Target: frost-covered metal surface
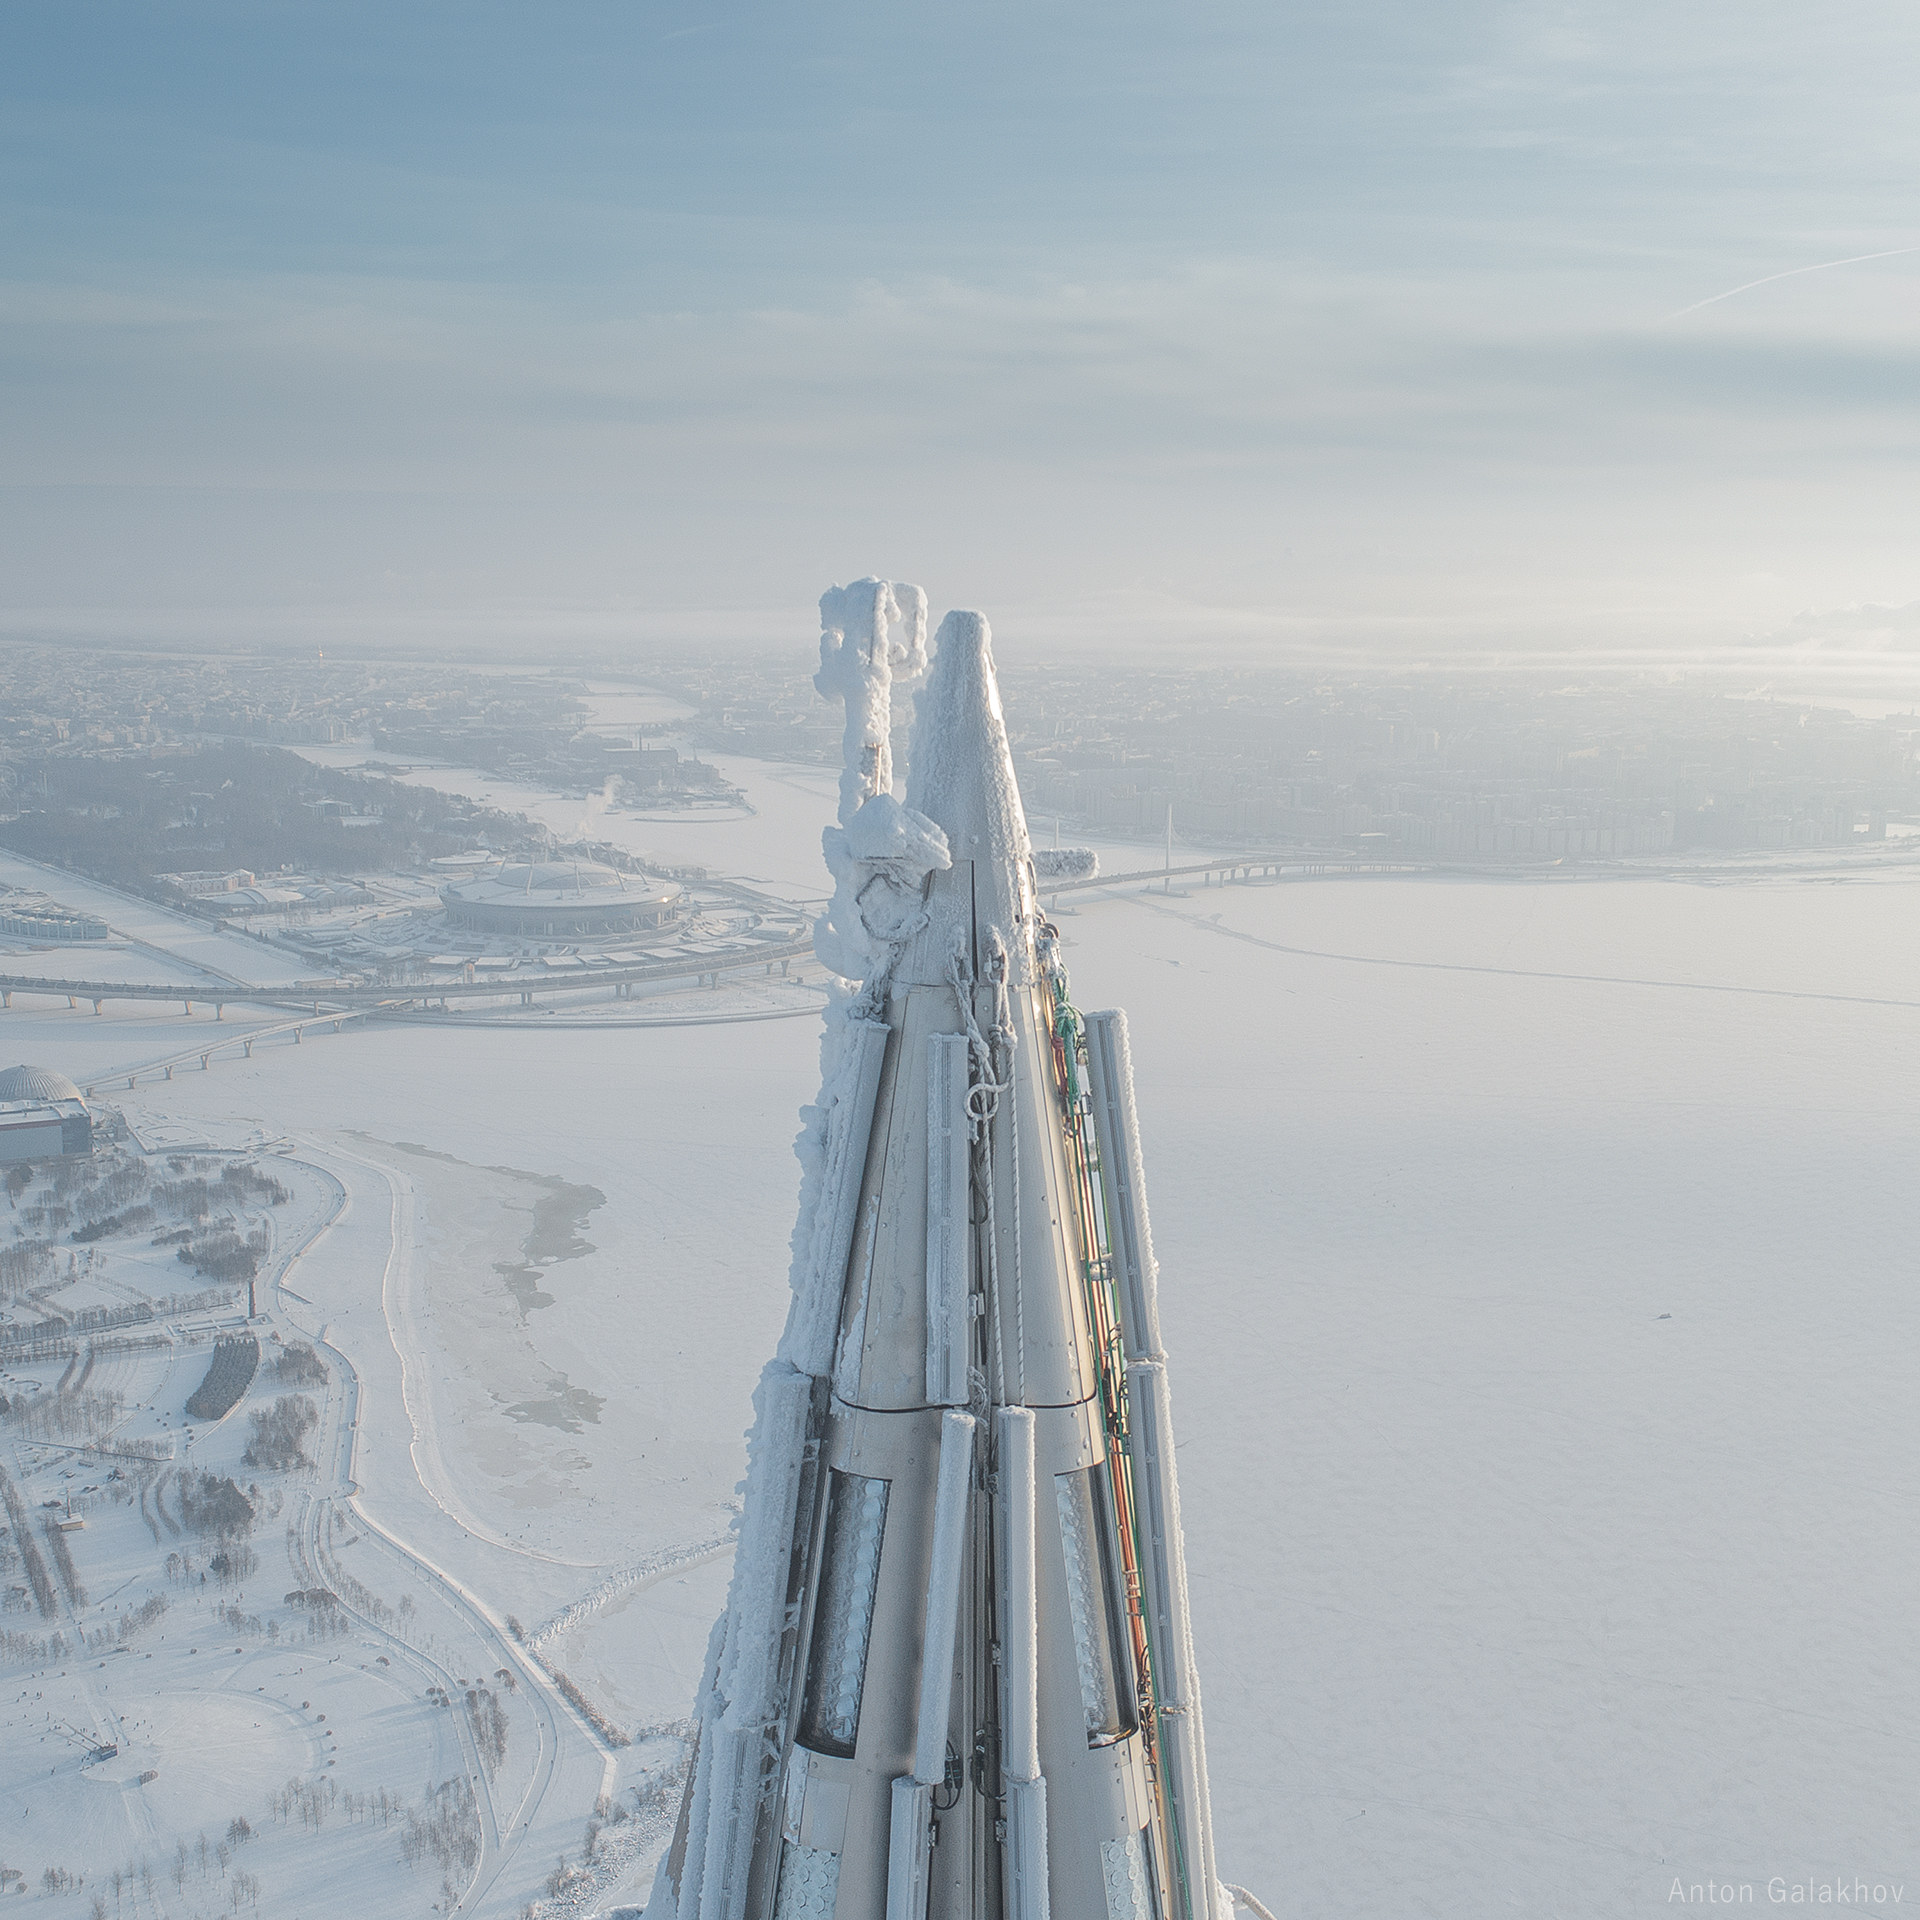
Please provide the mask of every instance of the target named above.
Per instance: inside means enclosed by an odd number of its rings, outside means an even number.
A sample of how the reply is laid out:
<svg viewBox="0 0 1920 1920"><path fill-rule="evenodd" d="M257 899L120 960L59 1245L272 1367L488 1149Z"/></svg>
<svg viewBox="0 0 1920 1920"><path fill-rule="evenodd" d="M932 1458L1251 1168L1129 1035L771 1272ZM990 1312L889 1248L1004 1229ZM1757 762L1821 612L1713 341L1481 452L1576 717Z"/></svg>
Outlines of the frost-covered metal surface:
<svg viewBox="0 0 1920 1920"><path fill-rule="evenodd" d="M928 1323L926 1394L930 1403L965 1406L972 1398L969 1364L971 1351L972 1287L971 1155L967 1117L969 1044L964 1034L936 1034L929 1040L926 1294Z"/></svg>
<svg viewBox="0 0 1920 1920"><path fill-rule="evenodd" d="M870 579L823 596L821 690L846 699L848 719L838 822L822 838L835 896L816 929L816 950L845 983L826 1017L820 1099L805 1111L789 1325L758 1390L736 1572L699 1697L697 1753L673 1849L656 1882L649 1920L1218 1920L1167 1403L1123 1022L1076 1014L1037 883L1075 870L1072 855L1036 862L1015 787L985 619L949 613L918 706L904 804L889 760L892 684L925 666L925 597Z"/></svg>

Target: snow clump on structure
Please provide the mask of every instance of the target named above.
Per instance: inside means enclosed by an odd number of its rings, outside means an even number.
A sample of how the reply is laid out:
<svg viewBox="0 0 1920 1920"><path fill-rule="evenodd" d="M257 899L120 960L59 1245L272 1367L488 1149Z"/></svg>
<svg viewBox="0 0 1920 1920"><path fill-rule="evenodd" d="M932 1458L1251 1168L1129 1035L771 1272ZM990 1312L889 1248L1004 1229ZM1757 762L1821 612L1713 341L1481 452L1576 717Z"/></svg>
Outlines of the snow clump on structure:
<svg viewBox="0 0 1920 1920"><path fill-rule="evenodd" d="M894 798L891 746L893 680L915 678L926 669L926 594L918 587L869 578L829 590L821 599L821 667L814 684L823 697L844 699L847 711L837 825L824 830L822 852L836 885L833 900L815 928L815 953L836 975L868 984L862 1003L871 1006L885 993L886 977L904 944L924 923L920 902L926 876L951 865L943 829Z"/></svg>

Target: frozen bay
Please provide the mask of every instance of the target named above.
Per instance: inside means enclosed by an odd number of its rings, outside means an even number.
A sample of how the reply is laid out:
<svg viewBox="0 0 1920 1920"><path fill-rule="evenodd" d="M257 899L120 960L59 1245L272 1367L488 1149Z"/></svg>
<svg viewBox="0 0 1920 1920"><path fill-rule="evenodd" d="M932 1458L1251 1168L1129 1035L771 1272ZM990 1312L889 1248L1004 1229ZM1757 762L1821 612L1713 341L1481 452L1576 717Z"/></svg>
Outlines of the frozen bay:
<svg viewBox="0 0 1920 1920"><path fill-rule="evenodd" d="M1163 1284L1223 1869L1285 1915L1503 1909L1609 1915L1665 1902L1670 1883L1836 1874L1907 1880L1905 1732L1920 1701L1905 1630L1920 1572L1908 1525L1920 1469L1910 1378L1917 1334L1907 1213L1918 992L1906 985L1920 890L1904 879L1781 875L1718 882L1377 879L1083 895L1062 922L1078 1002L1129 1010ZM708 1547L728 1526L751 1387L784 1314L796 1110L817 1085L812 1020L675 1029L348 1032L112 1097L153 1137L297 1138L405 1179L422 1290L411 1333L439 1459L419 1469L460 1526L370 1472L364 1492L529 1629L639 1565ZM623 1587L561 1626L565 1663L628 1725L685 1712L725 1556ZM76 1073L186 1045L184 1017L14 1004L4 1052ZM715 867L770 875L798 858L800 825L774 802L756 819L706 827ZM590 1250L518 1273L536 1201L556 1184L601 1195L574 1230ZM323 1310L380 1321L379 1276L343 1274Z"/></svg>

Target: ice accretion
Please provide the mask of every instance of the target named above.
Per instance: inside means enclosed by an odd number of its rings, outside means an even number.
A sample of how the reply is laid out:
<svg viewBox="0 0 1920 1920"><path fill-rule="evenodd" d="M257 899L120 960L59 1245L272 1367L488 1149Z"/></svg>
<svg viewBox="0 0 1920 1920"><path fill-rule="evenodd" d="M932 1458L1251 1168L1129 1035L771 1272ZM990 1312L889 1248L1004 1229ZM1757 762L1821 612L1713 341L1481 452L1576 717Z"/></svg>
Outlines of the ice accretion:
<svg viewBox="0 0 1920 1920"><path fill-rule="evenodd" d="M943 829L894 798L891 747L893 680L913 678L926 668L926 596L919 587L867 578L821 596L821 667L814 684L823 697L844 699L847 715L839 793L839 823L823 833L823 855L836 887L831 903L816 925L814 945L820 961L844 979L869 983L868 1002L883 991L892 960L924 922L919 904L927 875L951 865Z"/></svg>
<svg viewBox="0 0 1920 1920"><path fill-rule="evenodd" d="M878 983L905 942L926 923L921 899L926 876L951 865L945 834L937 824L883 792L868 798L845 827L829 827L823 834L823 854L835 884L834 898L815 928L814 947L822 963L844 978Z"/></svg>
<svg viewBox="0 0 1920 1920"><path fill-rule="evenodd" d="M814 684L824 697L843 699L848 707L837 824L823 834L823 852L835 883L833 899L814 929L816 953L839 979L831 988L820 1045L821 1089L815 1102L803 1108L795 1152L803 1170L797 1217L790 1244L792 1307L778 1354L762 1375L749 1442L749 1475L741 1487L751 1512L766 1474L783 1475L789 1464L784 1433L795 1393L825 1365L819 1277L832 1266L832 1246L843 1229L842 1150L860 1130L876 1025L865 1017L871 990L883 990L888 963L918 924L926 874L950 865L944 834L931 820L899 803L890 789L893 678L918 676L926 667L926 596L920 588L869 577L821 595L821 667ZM737 1560L727 1621L765 1573L752 1552ZM729 1660L713 1670L715 1712L731 1700Z"/></svg>
<svg viewBox="0 0 1920 1920"><path fill-rule="evenodd" d="M844 700L846 715L838 816L844 827L868 796L891 790L891 683L896 672L904 679L914 679L927 669L927 599L920 587L867 577L844 587L832 586L820 597L821 666L813 681L822 698Z"/></svg>
<svg viewBox="0 0 1920 1920"><path fill-rule="evenodd" d="M1016 788L992 663L990 627L979 612L954 609L943 618L936 639L936 667L917 696L907 791L908 803L937 816L954 839L953 856L972 860L981 876L1023 873L1033 858L1024 813ZM1019 907L1007 900L994 915L1010 932Z"/></svg>
<svg viewBox="0 0 1920 1920"><path fill-rule="evenodd" d="M892 684L926 669L926 596L920 588L868 578L823 594L820 692L844 698L849 708L840 791L840 823L823 830L823 855L834 882L834 897L814 928L815 953L842 982L831 993L821 1038L821 1095L800 1113L804 1126L795 1148L803 1170L800 1210L792 1239L793 1318L781 1347L782 1358L819 1366L821 1329L810 1323L823 1311L814 1296L846 1223L837 1217L846 1199L836 1191L843 1169L833 1148L863 1127L870 1111L876 1012L900 952L926 921L922 895L928 874L951 867L945 832L933 820L901 803L891 791Z"/></svg>
<svg viewBox="0 0 1920 1920"><path fill-rule="evenodd" d="M921 896L927 875L951 865L944 832L932 820L902 804L893 793L891 683L926 669L926 597L919 588L870 578L830 589L821 599L821 667L814 683L823 697L844 699L847 715L837 823L823 835L823 851L835 884L832 902L815 927L815 952L839 979L831 991L821 1041L821 1094L800 1116L801 1199L791 1243L791 1304L786 1330L756 1389L734 1571L726 1609L712 1636L695 1710L700 1728L678 1913L698 1913L703 1880L723 1884L738 1861L766 1741L777 1733L779 1643L785 1575L812 1399L831 1366L838 1300L831 1278L844 1272L863 1155L888 1029L875 1014L905 943L926 923ZM675 1909L663 1874L650 1909L656 1920Z"/></svg>

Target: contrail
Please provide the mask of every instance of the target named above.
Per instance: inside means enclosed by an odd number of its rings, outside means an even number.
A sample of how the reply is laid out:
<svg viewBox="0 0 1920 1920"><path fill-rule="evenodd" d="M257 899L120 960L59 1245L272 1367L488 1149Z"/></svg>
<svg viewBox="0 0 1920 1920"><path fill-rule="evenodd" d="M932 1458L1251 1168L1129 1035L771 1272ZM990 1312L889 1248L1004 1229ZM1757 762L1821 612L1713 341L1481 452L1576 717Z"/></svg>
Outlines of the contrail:
<svg viewBox="0 0 1920 1920"><path fill-rule="evenodd" d="M1847 265L1920 252L1920 245L1916 245L1800 267L1769 275L1722 292L1665 316L1665 321L1672 321L1739 294L1778 280Z"/></svg>

